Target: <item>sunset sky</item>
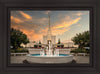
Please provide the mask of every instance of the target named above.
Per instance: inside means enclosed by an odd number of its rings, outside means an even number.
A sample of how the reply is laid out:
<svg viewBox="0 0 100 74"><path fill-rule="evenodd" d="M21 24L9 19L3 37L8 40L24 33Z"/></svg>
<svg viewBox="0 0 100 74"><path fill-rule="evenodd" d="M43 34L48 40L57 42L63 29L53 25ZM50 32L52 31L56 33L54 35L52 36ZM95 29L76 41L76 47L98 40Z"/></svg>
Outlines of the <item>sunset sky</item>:
<svg viewBox="0 0 100 74"><path fill-rule="evenodd" d="M58 42L59 37L61 41L62 42L66 42L72 40L70 39L76 35L76 33L81 33L85 31L89 30L89 11L51 11L47 10L49 11L11 11L11 28L19 29L21 31L26 34L30 41L37 41L37 43L40 39L41 43L43 39L43 35L46 35L48 30L48 13L51 17L50 16L51 23L52 35L56 35L56 42Z"/></svg>

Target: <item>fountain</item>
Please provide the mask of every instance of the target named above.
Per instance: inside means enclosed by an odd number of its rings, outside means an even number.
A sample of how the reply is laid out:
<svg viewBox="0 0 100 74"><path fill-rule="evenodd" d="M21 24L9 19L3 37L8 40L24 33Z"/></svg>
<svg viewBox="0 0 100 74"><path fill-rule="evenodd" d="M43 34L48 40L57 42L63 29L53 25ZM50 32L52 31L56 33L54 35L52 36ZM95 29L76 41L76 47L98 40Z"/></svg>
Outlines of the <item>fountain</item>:
<svg viewBox="0 0 100 74"><path fill-rule="evenodd" d="M50 41L49 42L48 47L46 47L46 49L47 51L42 50L41 52L40 50L40 55L42 56L46 55L47 56L59 56L59 51L54 49Z"/></svg>
<svg viewBox="0 0 100 74"><path fill-rule="evenodd" d="M68 63L72 61L73 59L73 55L67 54L59 54L59 50L54 48L53 45L54 44L51 44L50 40L48 45L49 46L47 46L43 49L41 49L40 54L28 54L27 57L27 61L31 63ZM44 49L45 49L45 50L44 51Z"/></svg>
<svg viewBox="0 0 100 74"><path fill-rule="evenodd" d="M47 37L47 44L40 44L45 46L44 47L43 49L42 47L39 54L32 54L31 50L32 51L35 49L29 50L29 53L31 54L26 55L27 59L28 62L33 63L67 63L72 61L73 59L73 55L67 54L59 54L59 49L55 49L55 47L54 46L58 44L54 44L52 43L51 34L50 21L50 19L49 20L49 25ZM49 17L50 18L50 15ZM38 49L37 48L37 50L38 50ZM63 50L63 49L62 48L62 50Z"/></svg>

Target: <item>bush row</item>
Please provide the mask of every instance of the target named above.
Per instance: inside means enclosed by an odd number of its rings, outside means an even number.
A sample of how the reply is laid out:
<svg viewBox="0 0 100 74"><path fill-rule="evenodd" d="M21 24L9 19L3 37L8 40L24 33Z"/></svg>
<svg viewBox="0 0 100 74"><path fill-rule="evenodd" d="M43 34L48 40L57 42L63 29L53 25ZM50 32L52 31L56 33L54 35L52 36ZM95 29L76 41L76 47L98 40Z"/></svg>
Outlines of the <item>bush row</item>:
<svg viewBox="0 0 100 74"><path fill-rule="evenodd" d="M75 49L70 51L72 52L70 53L89 53L89 50L83 49Z"/></svg>
<svg viewBox="0 0 100 74"><path fill-rule="evenodd" d="M16 49L11 49L10 52L13 53L28 53L28 50L27 49L19 48L18 49L14 50Z"/></svg>

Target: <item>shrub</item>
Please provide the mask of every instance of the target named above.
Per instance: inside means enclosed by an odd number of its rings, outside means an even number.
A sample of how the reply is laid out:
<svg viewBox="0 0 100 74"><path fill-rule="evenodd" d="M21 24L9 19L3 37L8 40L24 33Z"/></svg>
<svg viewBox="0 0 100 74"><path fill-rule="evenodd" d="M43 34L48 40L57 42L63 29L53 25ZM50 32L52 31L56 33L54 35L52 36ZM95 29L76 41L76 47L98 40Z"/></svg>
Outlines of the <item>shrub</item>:
<svg viewBox="0 0 100 74"><path fill-rule="evenodd" d="M10 52L12 53L16 53L14 52L16 51L11 49Z"/></svg>
<svg viewBox="0 0 100 74"><path fill-rule="evenodd" d="M13 53L22 53L27 52L28 54L28 50L23 48L19 48L15 50L14 49L12 50L13 49L10 50L12 54Z"/></svg>
<svg viewBox="0 0 100 74"><path fill-rule="evenodd" d="M82 50L78 48L79 49L75 49L70 52L72 53L89 53L89 50L83 49Z"/></svg>

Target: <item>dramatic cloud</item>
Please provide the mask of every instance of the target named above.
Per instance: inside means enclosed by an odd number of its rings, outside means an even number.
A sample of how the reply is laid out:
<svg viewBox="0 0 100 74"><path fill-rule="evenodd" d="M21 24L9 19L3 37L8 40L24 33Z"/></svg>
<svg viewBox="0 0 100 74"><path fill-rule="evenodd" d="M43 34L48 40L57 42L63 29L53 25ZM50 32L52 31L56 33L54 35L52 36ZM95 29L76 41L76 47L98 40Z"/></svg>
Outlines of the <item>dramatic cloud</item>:
<svg viewBox="0 0 100 74"><path fill-rule="evenodd" d="M14 14L14 10L13 13L11 15L11 28L14 28L19 30L26 34L29 39L30 40L37 41L41 40L42 42L43 36L43 35L47 35L48 29L48 19L47 14L51 12L55 13L52 11L44 11L40 12L42 11L33 12L33 10L31 13L31 11L27 13L28 12L24 13L23 11L19 11L15 13ZM84 18L82 18L83 14L84 13L80 12L76 13L72 14L73 13L67 14L67 10L66 13L63 13L59 12L61 13L56 13L55 16L56 16L54 21L52 18L52 15L50 19L51 19L51 24L52 34L57 36L62 36L63 41L64 39L63 37L64 33L70 32L68 31L71 30L72 32L72 27L76 27L73 29L80 27L80 24L85 24L80 22L83 20L80 20ZM81 25L84 26L86 25ZM30 12L30 16L29 14ZM52 24L53 23L55 24Z"/></svg>
<svg viewBox="0 0 100 74"><path fill-rule="evenodd" d="M33 17L32 22L39 24L44 24L48 22L48 18L40 18L36 19L34 18Z"/></svg>
<svg viewBox="0 0 100 74"><path fill-rule="evenodd" d="M46 27L47 28L43 27L43 25L41 25L31 24L33 23L29 21L29 22L19 20L21 19L15 18L12 16L11 17L11 28L17 29L21 31L27 35L28 39L32 41L32 40L35 41L41 40L42 41L43 34L44 35L48 34L47 33L48 28ZM40 23L43 23L45 19L44 17L42 20L41 18L42 22ZM39 19L37 22L40 21ZM41 28L45 28L46 29L43 29ZM36 19L35 18L35 20L36 20Z"/></svg>
<svg viewBox="0 0 100 74"><path fill-rule="evenodd" d="M84 12L79 12L73 15L81 16L87 14L89 12L86 12L82 11Z"/></svg>
<svg viewBox="0 0 100 74"><path fill-rule="evenodd" d="M39 30L39 33L43 35L47 35L48 28L47 27L44 29Z"/></svg>
<svg viewBox="0 0 100 74"><path fill-rule="evenodd" d="M80 25L75 25L78 27L82 26L79 24Z"/></svg>
<svg viewBox="0 0 100 74"><path fill-rule="evenodd" d="M19 23L23 23L24 21L21 20L21 19L13 17L12 15L11 18L11 22Z"/></svg>
<svg viewBox="0 0 100 74"><path fill-rule="evenodd" d="M33 18L29 15L21 11L19 11L22 16L27 19L31 19Z"/></svg>
<svg viewBox="0 0 100 74"><path fill-rule="evenodd" d="M79 16L83 15L83 13L76 13L75 15Z"/></svg>
<svg viewBox="0 0 100 74"><path fill-rule="evenodd" d="M17 26L12 25L13 28L21 30L21 31L27 35L30 40L37 40L35 41L39 40L42 40L42 36L47 34L48 28L48 23L47 25L44 29L43 26L38 26L34 24L27 24L26 25L26 26L23 27L23 25L15 25ZM52 30L52 34L55 35L60 35L67 31L69 31L70 28L68 28L72 25L77 23L81 18L82 17L78 17L78 18L65 22L65 21L59 24L60 23L56 23L56 26L55 24L52 28L51 26ZM44 23L44 21L48 20L45 18L40 19L43 20L39 22ZM68 17L64 18L66 19L62 19L65 20L70 18ZM39 20L38 18L37 23ZM33 25L33 29L32 26L32 25ZM37 28L40 27L42 28ZM35 18L35 20L36 20L36 19ZM61 19L61 21L62 21L62 20ZM24 24L24 25L25 25L25 24Z"/></svg>
<svg viewBox="0 0 100 74"><path fill-rule="evenodd" d="M55 24L57 25L52 28L65 28L66 27L67 28L72 25L77 23L81 18L82 17L79 17L73 20L67 21L65 21L59 24L59 23Z"/></svg>
<svg viewBox="0 0 100 74"><path fill-rule="evenodd" d="M69 30L71 28L64 28L62 29L53 29L52 34L55 35L60 35Z"/></svg>
<svg viewBox="0 0 100 74"><path fill-rule="evenodd" d="M31 30L20 29L21 31L27 35L30 40L34 41L35 39L35 41L42 40L42 35L40 34L35 33L35 31L33 30L29 31Z"/></svg>
<svg viewBox="0 0 100 74"><path fill-rule="evenodd" d="M15 29L18 29L27 35L29 40L34 40L32 41L36 40L34 41L42 40L42 34L35 33L35 29L33 28L34 29L29 29L20 25L15 26L15 25L10 26Z"/></svg>

